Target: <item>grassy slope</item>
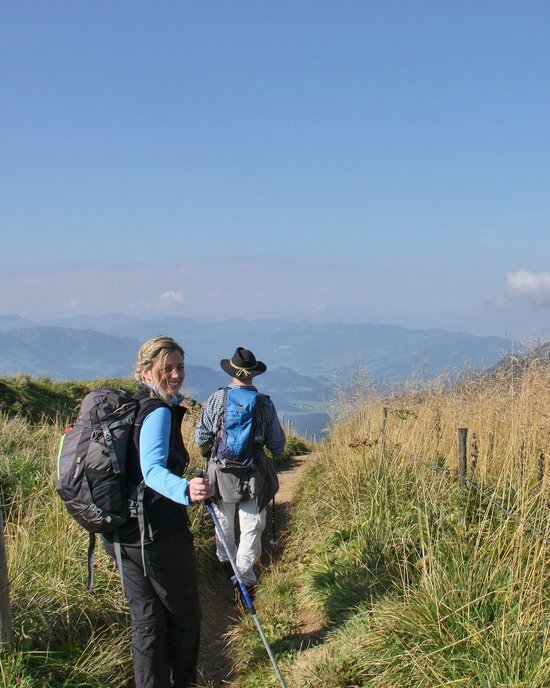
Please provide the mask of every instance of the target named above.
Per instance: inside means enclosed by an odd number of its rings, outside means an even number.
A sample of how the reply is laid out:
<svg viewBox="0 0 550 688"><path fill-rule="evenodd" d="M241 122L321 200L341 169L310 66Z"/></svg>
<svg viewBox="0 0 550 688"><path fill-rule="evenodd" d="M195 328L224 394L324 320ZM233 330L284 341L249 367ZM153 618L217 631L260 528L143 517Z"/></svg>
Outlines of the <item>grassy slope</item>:
<svg viewBox="0 0 550 688"><path fill-rule="evenodd" d="M45 421L50 421L60 420L64 422L75 417L78 409L79 402L87 392L101 384L131 390L135 389L135 383L130 379L123 379L81 382L77 381L65 382L52 381L48 378L33 378L22 374L17 376L0 378L0 411L10 416L20 414L34 423Z"/></svg>
<svg viewBox="0 0 550 688"><path fill-rule="evenodd" d="M549 483L545 464L549 451L550 369L536 361L516 380L504 369L488 379L471 378L451 389L437 383L421 394L415 391L391 399L363 398L350 407L301 485L294 512L291 536L281 566L262 582L257 605L289 688L467 686L489 688L509 686L541 688L550 684L550 560ZM233 634L232 647L244 670L240 686L277 686L278 682L249 619ZM546 543L473 489L460 490L457 482L458 427L469 427L468 460L477 467L473 478L489 493L495 493L506 508L546 537ZM317 640L309 647L304 623L318 619ZM384 407L388 410L383 437L380 430L384 422Z"/></svg>
<svg viewBox="0 0 550 688"><path fill-rule="evenodd" d="M32 379L27 376L0 379L0 496L3 505L14 637L14 651L2 653L0 668L0 688L45 688L125 688L131 685L132 675L127 613L116 568L99 546L96 551L95 588L91 595L86 588L86 563L87 535L66 512L53 487L53 473L58 445L64 426L75 418L80 399L93 387L102 384L131 389L135 386L131 380L108 380L82 383L53 382L47 379ZM192 447L191 437L199 406L190 401L184 429L188 445ZM201 539L197 547L210 549L209 543ZM197 463L200 458L193 453L192 460Z"/></svg>
<svg viewBox="0 0 550 688"><path fill-rule="evenodd" d="M0 378L0 499L3 507L14 637L14 652L4 651L0 657L0 688L127 688L133 684L127 611L116 568L103 552L101 545L96 549L95 588L91 594L86 590L87 535L66 512L53 487L54 465L60 438L66 424L75 419L81 398L94 387L104 385L133 390L134 382L128 379L107 380L87 382L53 382L46 378L33 379L25 374L10 378ZM198 511L190 510L198 550L202 578L207 577L214 550L211 529L205 532ZM191 453L191 471L203 463L194 445L193 432L201 408L195 401L188 400L183 429L185 442ZM298 453L308 449L298 437L290 437L289 452Z"/></svg>
<svg viewBox="0 0 550 688"><path fill-rule="evenodd" d="M549 485L545 462L548 455L550 373L536 363L515 380L502 371L490 380L471 379L449 390L444 385L383 400L363 391L344 411L330 441L320 448L320 459L312 465L301 486L284 560L261 582L257 608L289 688L469 686L473 687L526 686L537 688L550 684L549 622L550 568L549 547L473 491L460 492L456 478L458 427L470 427L469 460L477 462L476 477L488 492L495 491L502 503L548 536ZM0 687L128 688L131 674L126 612L115 568L100 552L96 566L96 591L90 596L85 589L86 536L65 512L52 487L52 468L62 425L44 419L64 416L84 391L79 387L63 389L47 380L2 379L4 405L9 393L19 414L0 412L0 486L4 503L16 650L1 656ZM241 687L279 685L249 616L231 639L234 656L245 667ZM302 622L314 619L320 626L311 647ZM185 430L189 446L197 409L192 407ZM380 432L386 406L388 411L384 437ZM198 546L210 552L212 543L199 541ZM448 470L435 470L419 459Z"/></svg>

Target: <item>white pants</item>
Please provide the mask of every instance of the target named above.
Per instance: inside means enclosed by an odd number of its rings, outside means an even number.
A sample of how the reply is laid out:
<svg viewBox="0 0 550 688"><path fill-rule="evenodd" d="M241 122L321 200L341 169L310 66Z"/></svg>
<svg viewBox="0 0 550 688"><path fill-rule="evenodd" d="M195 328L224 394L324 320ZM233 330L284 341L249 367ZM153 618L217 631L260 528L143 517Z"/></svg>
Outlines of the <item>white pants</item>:
<svg viewBox="0 0 550 688"><path fill-rule="evenodd" d="M214 510L241 577L247 587L257 582L257 577L253 569L254 565L259 558L262 550L261 537L266 525L266 509L260 512L254 499L237 504L222 502L214 503ZM218 559L223 562L229 560L224 545L216 533L216 550ZM238 511L240 535L238 549L236 545L235 528L235 511L238 506Z"/></svg>

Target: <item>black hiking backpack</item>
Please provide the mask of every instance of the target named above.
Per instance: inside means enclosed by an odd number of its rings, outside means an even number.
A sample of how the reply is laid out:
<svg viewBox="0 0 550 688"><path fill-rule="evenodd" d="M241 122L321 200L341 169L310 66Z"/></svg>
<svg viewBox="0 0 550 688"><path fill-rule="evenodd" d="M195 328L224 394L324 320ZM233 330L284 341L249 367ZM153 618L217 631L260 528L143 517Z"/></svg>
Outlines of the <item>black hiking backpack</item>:
<svg viewBox="0 0 550 688"><path fill-rule="evenodd" d="M126 454L133 434L134 424L138 409L138 401L122 390L107 388L98 388L86 395L81 404L78 421L67 429L62 437L58 453L55 480L55 488L69 512L81 526L90 533L88 588L93 587L93 556L96 533L114 532L127 521L130 515L130 488L126 476Z"/></svg>

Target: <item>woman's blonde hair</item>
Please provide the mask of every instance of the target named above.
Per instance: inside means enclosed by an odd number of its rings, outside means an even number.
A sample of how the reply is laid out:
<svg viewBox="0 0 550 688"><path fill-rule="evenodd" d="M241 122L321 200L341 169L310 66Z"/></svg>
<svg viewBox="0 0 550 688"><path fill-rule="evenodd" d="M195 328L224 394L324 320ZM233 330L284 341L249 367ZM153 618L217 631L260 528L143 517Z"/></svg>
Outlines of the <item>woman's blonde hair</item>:
<svg viewBox="0 0 550 688"><path fill-rule="evenodd" d="M162 335L153 338L145 342L141 347L138 353L134 375L139 382L143 382L143 373L149 370L152 370L156 363L156 368L163 368L165 359L173 351L178 351L184 359L184 350L174 339L167 336Z"/></svg>

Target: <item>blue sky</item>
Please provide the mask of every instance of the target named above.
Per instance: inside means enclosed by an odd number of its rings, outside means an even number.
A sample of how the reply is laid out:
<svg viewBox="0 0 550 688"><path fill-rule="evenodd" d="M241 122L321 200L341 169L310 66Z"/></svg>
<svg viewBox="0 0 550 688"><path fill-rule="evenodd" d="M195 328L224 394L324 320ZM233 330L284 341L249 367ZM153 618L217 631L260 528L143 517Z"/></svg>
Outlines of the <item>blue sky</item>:
<svg viewBox="0 0 550 688"><path fill-rule="evenodd" d="M43 319L87 313L121 312L148 317L171 314L212 321L235 316L387 323L417 328L435 327L518 338L550 337L550 3L542 0L500 1L200 0L2 0L0 12L0 313Z"/></svg>

